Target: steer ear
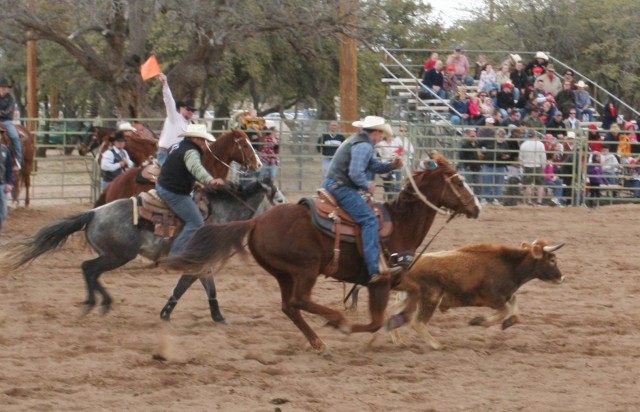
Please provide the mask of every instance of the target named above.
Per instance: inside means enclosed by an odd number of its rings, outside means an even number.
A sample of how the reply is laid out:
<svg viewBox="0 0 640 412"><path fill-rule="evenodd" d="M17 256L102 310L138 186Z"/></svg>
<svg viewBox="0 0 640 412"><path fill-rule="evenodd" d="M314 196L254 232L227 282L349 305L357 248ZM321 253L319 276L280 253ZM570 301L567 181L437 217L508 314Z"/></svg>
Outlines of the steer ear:
<svg viewBox="0 0 640 412"><path fill-rule="evenodd" d="M541 259L543 256L543 250L544 246L541 245L536 242L534 242L531 246L531 255L532 255L534 259Z"/></svg>
<svg viewBox="0 0 640 412"><path fill-rule="evenodd" d="M551 253L559 249L564 246L564 242L560 244L551 246L546 246L543 248L544 252Z"/></svg>

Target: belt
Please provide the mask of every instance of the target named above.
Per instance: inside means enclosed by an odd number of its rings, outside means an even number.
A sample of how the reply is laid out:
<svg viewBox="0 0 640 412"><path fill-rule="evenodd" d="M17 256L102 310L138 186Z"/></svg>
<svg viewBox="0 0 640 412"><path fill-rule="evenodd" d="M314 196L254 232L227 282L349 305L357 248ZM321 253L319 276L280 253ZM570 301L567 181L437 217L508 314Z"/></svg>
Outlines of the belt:
<svg viewBox="0 0 640 412"><path fill-rule="evenodd" d="M169 149L167 148L162 147L158 147L158 152L169 153Z"/></svg>

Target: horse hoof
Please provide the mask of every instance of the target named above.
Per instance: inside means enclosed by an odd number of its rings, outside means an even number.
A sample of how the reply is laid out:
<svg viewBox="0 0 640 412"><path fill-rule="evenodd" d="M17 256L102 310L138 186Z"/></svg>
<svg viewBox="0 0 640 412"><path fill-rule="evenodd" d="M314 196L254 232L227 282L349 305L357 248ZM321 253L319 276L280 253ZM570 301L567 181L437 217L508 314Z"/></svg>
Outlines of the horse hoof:
<svg viewBox="0 0 640 412"><path fill-rule="evenodd" d="M228 323L226 319L222 317L218 317L220 318L213 318L213 321L216 323L224 325L228 325Z"/></svg>
<svg viewBox="0 0 640 412"><path fill-rule="evenodd" d="M82 308L81 312L81 316L85 316L91 312L95 305L93 304L85 303Z"/></svg>
<svg viewBox="0 0 640 412"><path fill-rule="evenodd" d="M518 320L516 316L510 316L509 318L505 319L502 323L502 330L504 330L516 324Z"/></svg>
<svg viewBox="0 0 640 412"><path fill-rule="evenodd" d="M474 326L481 326L483 325L485 320L483 317L479 316L474 318L469 321L469 325Z"/></svg>
<svg viewBox="0 0 640 412"><path fill-rule="evenodd" d="M106 315L109 311L110 309L110 305L101 305L100 310L100 315L102 316Z"/></svg>

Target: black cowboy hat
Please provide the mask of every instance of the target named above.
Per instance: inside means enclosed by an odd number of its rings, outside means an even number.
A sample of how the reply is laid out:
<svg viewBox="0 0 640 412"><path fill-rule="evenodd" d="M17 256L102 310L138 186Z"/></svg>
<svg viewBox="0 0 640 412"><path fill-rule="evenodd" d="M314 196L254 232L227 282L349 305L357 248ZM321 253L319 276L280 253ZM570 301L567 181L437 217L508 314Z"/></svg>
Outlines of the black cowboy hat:
<svg viewBox="0 0 640 412"><path fill-rule="evenodd" d="M0 77L0 87L7 87L11 88L12 86L8 81L6 78L2 77L1 79Z"/></svg>
<svg viewBox="0 0 640 412"><path fill-rule="evenodd" d="M195 111L195 103L193 99L189 98L188 99L176 101L176 108L178 111L181 107L185 107L191 111Z"/></svg>
<svg viewBox="0 0 640 412"><path fill-rule="evenodd" d="M126 141L126 138L123 131L117 131L114 136L109 139L111 142L120 141Z"/></svg>

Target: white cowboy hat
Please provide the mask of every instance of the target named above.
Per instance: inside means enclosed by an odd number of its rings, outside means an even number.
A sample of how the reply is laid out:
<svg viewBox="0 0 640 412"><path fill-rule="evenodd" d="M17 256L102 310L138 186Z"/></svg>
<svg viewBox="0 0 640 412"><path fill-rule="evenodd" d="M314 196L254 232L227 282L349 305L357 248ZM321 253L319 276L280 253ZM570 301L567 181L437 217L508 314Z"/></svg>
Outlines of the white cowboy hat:
<svg viewBox="0 0 640 412"><path fill-rule="evenodd" d="M585 85L584 81L580 80L581 81L578 81L576 85L578 86L576 87L584 88L586 87L586 83Z"/></svg>
<svg viewBox="0 0 640 412"><path fill-rule="evenodd" d="M137 132L137 129L136 129L132 126L130 122L122 122L118 125L117 130L120 131L126 131Z"/></svg>
<svg viewBox="0 0 640 412"><path fill-rule="evenodd" d="M385 119L383 117L375 116L368 116L363 120L356 121L351 124L355 127L365 129L369 129L382 131L385 135L389 136L393 136L393 131L390 125L386 123Z"/></svg>
<svg viewBox="0 0 640 412"><path fill-rule="evenodd" d="M210 142L215 142L216 140L214 136L207 132L207 126L204 124L189 124L186 131L179 135L179 137L197 137L202 138Z"/></svg>
<svg viewBox="0 0 640 412"><path fill-rule="evenodd" d="M536 59L540 58L546 60L548 60L548 56L543 52L539 51L537 53L536 51L535 57Z"/></svg>

